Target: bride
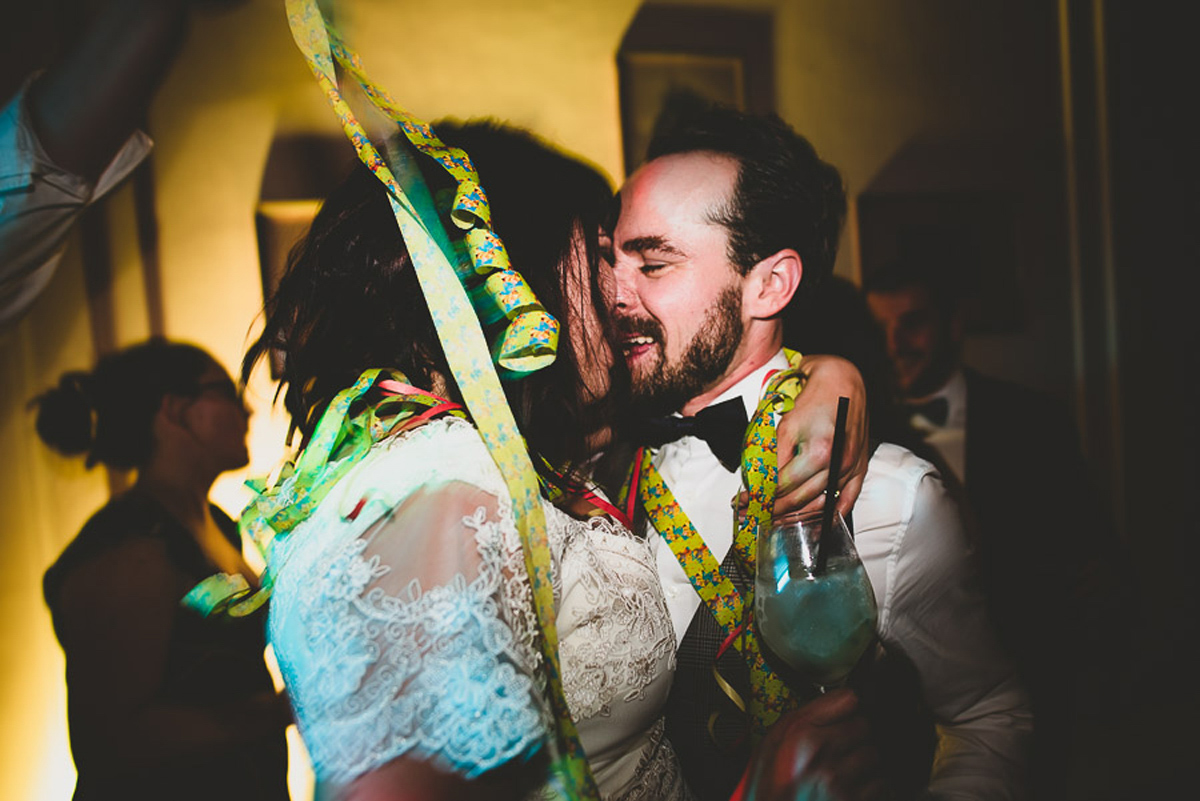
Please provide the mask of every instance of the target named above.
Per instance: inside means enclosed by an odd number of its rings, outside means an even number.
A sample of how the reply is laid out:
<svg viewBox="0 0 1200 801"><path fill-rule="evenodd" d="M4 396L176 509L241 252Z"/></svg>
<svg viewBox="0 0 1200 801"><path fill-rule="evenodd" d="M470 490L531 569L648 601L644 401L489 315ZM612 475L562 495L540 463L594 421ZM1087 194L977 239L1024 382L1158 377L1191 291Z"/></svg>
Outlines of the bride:
<svg viewBox="0 0 1200 801"><path fill-rule="evenodd" d="M270 569L274 578L269 633L318 781L338 798L520 798L549 792L547 751L555 723L546 701L547 669L538 646L540 632L508 489L478 432L459 407L462 402L382 185L361 165L324 203L266 308L264 329L245 357L244 376L271 353L282 357L281 394L307 454L324 447L322 489L307 501L300 471L282 480L275 496L297 499L287 511L295 525L275 542ZM684 800L688 794L659 718L675 666L674 637L649 547L585 476L590 460L607 442L624 394L623 360L614 358L598 274L600 235L612 206L611 188L598 172L518 131L485 124L436 127L444 142L469 152L492 203L494 228L543 305L563 325L558 357L550 367L506 383L506 393L543 487L564 695L602 798ZM331 432L383 432L349 457L352 445L329 446ZM425 411L404 419L391 413L406 403Z"/></svg>

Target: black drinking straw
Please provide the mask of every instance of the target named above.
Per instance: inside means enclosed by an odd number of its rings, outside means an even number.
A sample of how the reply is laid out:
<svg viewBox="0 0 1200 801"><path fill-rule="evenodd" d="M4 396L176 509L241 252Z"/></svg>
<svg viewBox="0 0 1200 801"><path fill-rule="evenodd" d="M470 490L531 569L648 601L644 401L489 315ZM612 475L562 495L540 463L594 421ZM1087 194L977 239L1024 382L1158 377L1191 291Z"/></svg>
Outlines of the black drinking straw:
<svg viewBox="0 0 1200 801"><path fill-rule="evenodd" d="M837 485L841 468L849 399L843 396L838 399L835 427L830 458L829 475L825 492L825 503L822 516L822 538L831 530L836 506ZM827 549L819 545L817 550L814 574L819 575L825 573Z"/></svg>

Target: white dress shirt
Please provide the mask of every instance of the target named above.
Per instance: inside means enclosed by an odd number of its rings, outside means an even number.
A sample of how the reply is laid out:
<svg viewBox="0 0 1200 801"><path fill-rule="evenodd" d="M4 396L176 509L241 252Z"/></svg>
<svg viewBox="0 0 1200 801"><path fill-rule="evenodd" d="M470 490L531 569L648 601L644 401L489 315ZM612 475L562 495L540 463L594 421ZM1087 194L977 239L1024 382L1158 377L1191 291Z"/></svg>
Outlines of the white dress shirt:
<svg viewBox="0 0 1200 801"><path fill-rule="evenodd" d="M945 424L939 425L919 414L911 415L910 424L924 435L925 442L937 451L960 484L966 481L966 458L967 392L966 378L962 370L958 368L938 391L924 398L909 401L916 403L942 398L948 403Z"/></svg>
<svg viewBox="0 0 1200 801"><path fill-rule="evenodd" d="M677 501L709 548L718 564L724 559L733 542L734 528L733 500L742 487L740 471L730 472L721 465L705 440L690 435L658 448L652 457L652 462ZM646 537L655 544L655 555L678 643L682 639L701 601L672 551L657 533L648 524ZM757 408L763 387L771 371L788 368L788 362L782 351L765 364L714 400L712 405L738 396L742 397L749 421Z"/></svg>
<svg viewBox="0 0 1200 801"><path fill-rule="evenodd" d="M925 696L938 725L938 748L928 799L1015 799L1023 797L1032 720L1027 697L1013 665L1001 651L989 623L959 511L932 465L899 446L884 443L873 453L853 516L855 543L875 592L879 611L878 632L884 643L898 645L916 666ZM734 518L731 501L741 486L740 475L725 470L702 439L687 437L661 448L652 458L663 479L719 563L732 545ZM681 640L701 602L668 546L651 528L646 532L655 546L655 556L677 638ZM752 415L769 371L788 366L782 352L713 402L741 395Z"/></svg>
<svg viewBox="0 0 1200 801"><path fill-rule="evenodd" d="M104 170L95 184L56 165L42 147L31 125L25 99L28 82L0 112L0 329L21 318L51 279L60 261L69 232L83 210L119 184L150 152L153 143L141 130L134 133Z"/></svg>

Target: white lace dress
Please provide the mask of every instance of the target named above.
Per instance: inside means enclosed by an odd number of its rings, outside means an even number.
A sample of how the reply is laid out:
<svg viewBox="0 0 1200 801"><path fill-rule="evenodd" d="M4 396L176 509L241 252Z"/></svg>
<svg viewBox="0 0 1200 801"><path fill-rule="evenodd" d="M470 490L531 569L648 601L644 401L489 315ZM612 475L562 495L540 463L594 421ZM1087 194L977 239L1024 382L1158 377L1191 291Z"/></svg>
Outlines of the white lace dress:
<svg viewBox="0 0 1200 801"><path fill-rule="evenodd" d="M404 754L426 759L469 778L536 752L544 743L551 722L545 706L530 588L505 486L475 429L463 420L440 419L379 445L338 483L313 514L278 544L272 565L277 574L268 632L319 782L338 787ZM673 753L663 737L660 715L674 672L674 636L648 544L605 516L578 521L545 502L565 694L602 795L607 799L684 799L686 794Z"/></svg>

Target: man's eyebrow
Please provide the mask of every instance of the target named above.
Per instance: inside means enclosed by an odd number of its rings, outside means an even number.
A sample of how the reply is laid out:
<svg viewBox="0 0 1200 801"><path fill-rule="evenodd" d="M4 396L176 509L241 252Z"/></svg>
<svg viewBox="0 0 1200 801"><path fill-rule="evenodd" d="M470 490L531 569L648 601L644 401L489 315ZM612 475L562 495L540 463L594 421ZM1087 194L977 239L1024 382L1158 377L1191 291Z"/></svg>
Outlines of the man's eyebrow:
<svg viewBox="0 0 1200 801"><path fill-rule="evenodd" d="M669 243L667 239L658 235L650 235L631 238L621 243L620 248L622 252L633 254L639 254L647 252L657 252L680 256L685 254Z"/></svg>

